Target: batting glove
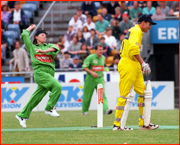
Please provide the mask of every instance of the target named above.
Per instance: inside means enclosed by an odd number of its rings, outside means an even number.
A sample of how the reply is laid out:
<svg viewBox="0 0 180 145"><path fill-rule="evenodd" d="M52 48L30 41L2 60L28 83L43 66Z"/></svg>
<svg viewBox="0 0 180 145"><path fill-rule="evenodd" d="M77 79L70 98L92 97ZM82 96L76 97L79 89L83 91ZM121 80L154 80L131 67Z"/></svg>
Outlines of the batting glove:
<svg viewBox="0 0 180 145"><path fill-rule="evenodd" d="M142 65L142 73L145 75L149 75L151 72L151 70L148 63L143 62Z"/></svg>

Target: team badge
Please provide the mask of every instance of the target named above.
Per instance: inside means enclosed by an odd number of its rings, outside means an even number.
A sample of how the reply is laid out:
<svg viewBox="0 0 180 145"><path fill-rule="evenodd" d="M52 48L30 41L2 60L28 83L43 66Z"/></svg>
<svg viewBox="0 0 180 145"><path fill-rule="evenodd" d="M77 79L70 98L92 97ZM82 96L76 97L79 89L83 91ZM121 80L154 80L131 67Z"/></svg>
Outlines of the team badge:
<svg viewBox="0 0 180 145"><path fill-rule="evenodd" d="M97 63L97 60L93 60L93 63Z"/></svg>

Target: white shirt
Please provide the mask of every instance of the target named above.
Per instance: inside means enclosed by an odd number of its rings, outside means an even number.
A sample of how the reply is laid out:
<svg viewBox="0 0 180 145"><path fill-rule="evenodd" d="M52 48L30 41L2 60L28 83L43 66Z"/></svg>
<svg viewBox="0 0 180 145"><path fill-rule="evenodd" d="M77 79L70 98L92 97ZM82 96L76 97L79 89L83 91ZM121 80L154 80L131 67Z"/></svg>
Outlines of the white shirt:
<svg viewBox="0 0 180 145"><path fill-rule="evenodd" d="M86 40L91 36L90 32L83 32L84 39Z"/></svg>
<svg viewBox="0 0 180 145"><path fill-rule="evenodd" d="M19 9L18 13L15 9L14 11L13 18L13 22L17 22L21 21L21 10Z"/></svg>
<svg viewBox="0 0 180 145"><path fill-rule="evenodd" d="M112 46L116 47L117 43L117 42L114 36L111 35L109 38L107 35L104 35L105 39L105 43L106 43L111 47Z"/></svg>
<svg viewBox="0 0 180 145"><path fill-rule="evenodd" d="M75 23L74 18L73 18L69 21L69 25L73 26L73 30L76 34L78 30L79 27L81 29L82 28L82 24L81 20L77 20Z"/></svg>
<svg viewBox="0 0 180 145"><path fill-rule="evenodd" d="M78 16L78 21L79 19L82 23L82 24L86 23L87 19L87 16L83 14L79 17ZM73 18L72 16L71 21Z"/></svg>
<svg viewBox="0 0 180 145"><path fill-rule="evenodd" d="M82 27L87 26L88 30L90 31L92 28L95 29L95 25L92 21L89 26L87 22L83 25L84 26Z"/></svg>
<svg viewBox="0 0 180 145"><path fill-rule="evenodd" d="M65 41L64 45L63 43L64 47L62 50L63 54L65 51L68 51L68 48L70 44L69 45L68 41Z"/></svg>

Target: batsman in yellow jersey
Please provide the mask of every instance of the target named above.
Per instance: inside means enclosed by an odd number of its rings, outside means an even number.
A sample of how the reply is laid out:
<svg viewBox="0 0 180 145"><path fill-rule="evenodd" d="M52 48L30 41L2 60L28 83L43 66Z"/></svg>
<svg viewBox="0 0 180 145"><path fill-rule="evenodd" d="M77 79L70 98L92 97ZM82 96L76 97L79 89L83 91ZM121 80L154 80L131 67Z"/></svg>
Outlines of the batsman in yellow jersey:
<svg viewBox="0 0 180 145"><path fill-rule="evenodd" d="M116 110L115 119L114 123L113 130L133 130L133 128L129 128L125 126L131 102L133 101L133 98L135 94L135 92L139 95L138 98L138 104L140 116L139 121L139 129L142 130L147 130L156 129L160 126L150 123L151 109L151 105L152 93L150 81L149 82L148 80L146 84L144 84L143 74L146 75L150 74L151 70L148 64L144 62L140 55L140 51L141 41L143 36L143 32L147 33L150 28L151 30L151 25L156 25L156 23L152 21L151 17L148 15L142 15L141 17L140 15L138 22L135 26L128 30L128 31L123 41L121 46L120 53L121 59L118 65L118 70L120 75L119 88L120 96L117 103Z"/></svg>

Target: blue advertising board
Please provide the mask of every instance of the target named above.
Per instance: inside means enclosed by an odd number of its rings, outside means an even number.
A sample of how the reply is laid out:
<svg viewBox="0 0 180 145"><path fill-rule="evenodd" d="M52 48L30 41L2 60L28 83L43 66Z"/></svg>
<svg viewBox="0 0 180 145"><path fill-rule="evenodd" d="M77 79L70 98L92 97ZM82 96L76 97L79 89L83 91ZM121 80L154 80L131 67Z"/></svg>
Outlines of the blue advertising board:
<svg viewBox="0 0 180 145"><path fill-rule="evenodd" d="M150 36L151 42L153 44L166 44L171 43L172 45L172 43L176 44L174 43L179 43L179 20L160 20L158 21L154 21L158 24L156 25L152 25L151 27L150 34L151 32Z"/></svg>

